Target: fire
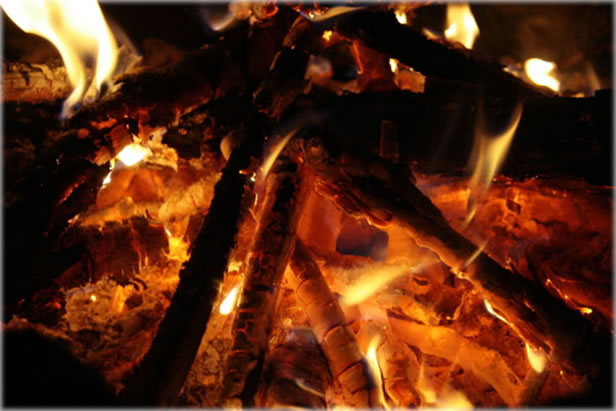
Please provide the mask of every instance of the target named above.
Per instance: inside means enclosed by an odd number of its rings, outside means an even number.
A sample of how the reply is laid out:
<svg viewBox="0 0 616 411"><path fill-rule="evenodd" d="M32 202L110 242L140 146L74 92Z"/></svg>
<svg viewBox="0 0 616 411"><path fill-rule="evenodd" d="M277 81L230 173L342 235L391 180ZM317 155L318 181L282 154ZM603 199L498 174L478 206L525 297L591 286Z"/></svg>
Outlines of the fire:
<svg viewBox="0 0 616 411"><path fill-rule="evenodd" d="M400 24L406 25L408 21L407 18L405 11L397 10L395 12L395 16L397 20Z"/></svg>
<svg viewBox="0 0 616 411"><path fill-rule="evenodd" d="M237 285L229 292L220 305L219 310L220 314L227 315L231 313L235 307L239 291L239 285Z"/></svg>
<svg viewBox="0 0 616 411"><path fill-rule="evenodd" d="M510 324L507 320L507 319L502 316L495 311L494 310L492 306L488 301L484 299L484 305L486 309L487 312L496 318L506 323L506 324Z"/></svg>
<svg viewBox="0 0 616 411"><path fill-rule="evenodd" d="M96 295L92 295L91 294L90 299L92 302L96 302L97 300L97 299Z"/></svg>
<svg viewBox="0 0 616 411"><path fill-rule="evenodd" d="M392 58L390 58L389 61L390 68L392 72L393 73L395 73L397 71L398 67L398 63L396 59Z"/></svg>
<svg viewBox="0 0 616 411"><path fill-rule="evenodd" d="M282 137L274 138L270 144L268 148L268 153L265 158L261 167L258 178L259 182L264 181L276 160L286 145L295 134L298 129L294 129Z"/></svg>
<svg viewBox="0 0 616 411"><path fill-rule="evenodd" d="M117 44L107 24L96 0L81 0L77 1L65 0L0 0L0 4L8 16L23 30L43 37L50 41L58 50L66 67L68 77L74 89L63 105L62 118L70 114L78 104L91 94L97 95L101 93L104 84L109 81L117 62ZM94 80L88 85L86 70L86 61L96 61Z"/></svg>
<svg viewBox="0 0 616 411"><path fill-rule="evenodd" d="M329 41L331 39L333 32L330 30L325 30L322 35L322 37L325 41Z"/></svg>
<svg viewBox="0 0 616 411"><path fill-rule="evenodd" d="M426 266L429 262L410 267L408 264L394 264L382 267L372 268L367 269L365 274L361 275L358 281L344 290L343 304L348 305L352 305L360 303L364 301L379 291L392 281L404 275L418 272Z"/></svg>
<svg viewBox="0 0 616 411"><path fill-rule="evenodd" d="M105 178L102 183L102 187L104 187L108 185L111 181L111 176L113 171L110 171Z"/></svg>
<svg viewBox="0 0 616 411"><path fill-rule="evenodd" d="M498 171L503 163L514 137L522 115L522 103L516 105L508 125L502 133L492 136L488 136L486 132L482 117L479 117L473 148L469 163L473 166L474 162L474 170L469 183L470 191L468 203L469 209L465 223L470 223L476 211L477 201L477 197L489 187L492 179Z"/></svg>
<svg viewBox="0 0 616 411"><path fill-rule="evenodd" d="M541 373L545 368L547 362L547 358L545 354L542 349L536 349L531 347L527 342L525 346L528 360L531 366L536 373Z"/></svg>
<svg viewBox="0 0 616 411"><path fill-rule="evenodd" d="M462 44L468 49L472 49L474 43L476 38L479 34L479 30L468 3L451 3L447 5L447 28L445 31L445 37L450 40L456 41Z"/></svg>
<svg viewBox="0 0 616 411"><path fill-rule="evenodd" d="M474 408L473 404L470 401L461 391L455 390L450 389L438 398L436 404L438 408L453 409L470 409Z"/></svg>
<svg viewBox="0 0 616 411"><path fill-rule="evenodd" d="M586 307L581 307L580 310L581 313L584 314L588 315L592 313L594 311L590 308Z"/></svg>
<svg viewBox="0 0 616 411"><path fill-rule="evenodd" d="M123 148L124 149L117 154L116 158L120 161L125 165L130 167L139 163L151 153L150 149L141 145L137 143L132 143Z"/></svg>
<svg viewBox="0 0 616 411"><path fill-rule="evenodd" d="M423 361L420 365L416 387L421 394L423 398L423 402L427 404L432 404L436 403L437 397L436 393L425 374L425 369Z"/></svg>
<svg viewBox="0 0 616 411"><path fill-rule="evenodd" d="M553 73L556 68L556 64L552 62L547 61L536 58L527 59L524 66L527 77L536 84L548 87L557 93L560 88L560 82L554 77Z"/></svg>
<svg viewBox="0 0 616 411"><path fill-rule="evenodd" d="M379 404L379 408L389 409L384 397L382 374L380 368L377 358L377 354L376 352L379 346L381 339L380 335L376 334L371 340L366 351L366 355L365 356L371 373L376 386L375 388L376 390L377 400Z"/></svg>

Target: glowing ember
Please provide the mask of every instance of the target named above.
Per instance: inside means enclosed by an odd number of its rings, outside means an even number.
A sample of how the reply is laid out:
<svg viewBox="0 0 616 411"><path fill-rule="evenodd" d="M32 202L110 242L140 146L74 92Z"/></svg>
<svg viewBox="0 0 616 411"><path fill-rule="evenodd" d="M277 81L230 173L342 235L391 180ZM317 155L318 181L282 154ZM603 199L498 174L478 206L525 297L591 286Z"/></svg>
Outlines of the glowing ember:
<svg viewBox="0 0 616 411"><path fill-rule="evenodd" d="M408 20L407 19L406 13L402 11L395 11L395 16L397 20L400 24L406 25Z"/></svg>
<svg viewBox="0 0 616 411"><path fill-rule="evenodd" d="M97 298L95 295L91 295L90 298L90 299L92 302L96 302Z"/></svg>
<svg viewBox="0 0 616 411"><path fill-rule="evenodd" d="M517 129L519 123L522 115L522 103L516 105L509 123L502 133L489 137L485 131L484 119L479 117L473 148L469 163L469 167L475 167L469 183L470 189L470 193L468 203L468 213L465 223L468 224L474 216L477 206L476 202L479 195L487 190L493 178L500 168L503 163Z"/></svg>
<svg viewBox="0 0 616 411"><path fill-rule="evenodd" d="M366 351L366 355L365 356L371 373L376 386L375 388L376 390L377 400L379 404L379 408L389 409L384 397L382 378L381 371L378 362L376 352L380 342L381 338L379 335L375 335L370 342Z"/></svg>
<svg viewBox="0 0 616 411"><path fill-rule="evenodd" d="M544 352L540 349L536 349L532 347L526 342L526 351L528 360L531 366L536 373L541 373L545 368L547 362L547 358Z"/></svg>
<svg viewBox="0 0 616 411"><path fill-rule="evenodd" d="M331 30L325 30L322 35L322 37L325 41L329 41L330 40L333 33Z"/></svg>
<svg viewBox="0 0 616 411"><path fill-rule="evenodd" d="M509 323L504 317L503 318L500 314L496 313L491 305L488 301L484 299L484 305L486 309L487 312L496 318L506 323L506 324L510 324Z"/></svg>
<svg viewBox="0 0 616 411"><path fill-rule="evenodd" d="M78 1L64 0L0 0L0 4L8 16L23 30L43 37L50 41L58 50L66 67L68 77L74 88L71 94L64 103L62 116L66 117L90 92L99 94L104 83L109 81L117 62L117 45L106 23L100 8L96 0L82 0ZM86 76L86 61L96 61L94 81L88 86Z"/></svg>
<svg viewBox="0 0 616 411"><path fill-rule="evenodd" d="M137 164L143 160L147 156L152 153L149 149L139 144L135 143L131 143L125 147L121 152L117 154L116 158L120 161L127 166L132 166Z"/></svg>
<svg viewBox="0 0 616 411"><path fill-rule="evenodd" d="M389 61L390 68L392 72L393 73L395 73L397 71L398 67L398 63L396 59L390 58Z"/></svg>
<svg viewBox="0 0 616 411"><path fill-rule="evenodd" d="M230 314L233 310L236 304L237 299L239 290L239 285L233 288L224 299L220 305L219 310L220 314L225 315Z"/></svg>
<svg viewBox="0 0 616 411"><path fill-rule="evenodd" d="M584 314L588 315L592 313L594 311L590 308L586 307L581 307L580 310L581 313Z"/></svg>
<svg viewBox="0 0 616 411"><path fill-rule="evenodd" d="M469 6L467 3L451 3L447 5L447 28L445 31L445 35L447 39L459 42L468 49L472 49L474 43L476 38L479 34L479 30Z"/></svg>
<svg viewBox="0 0 616 411"><path fill-rule="evenodd" d="M556 67L555 63L535 58L527 59L524 65L525 71L529 79L536 84L548 87L554 91L558 92L560 88L560 82L552 75Z"/></svg>

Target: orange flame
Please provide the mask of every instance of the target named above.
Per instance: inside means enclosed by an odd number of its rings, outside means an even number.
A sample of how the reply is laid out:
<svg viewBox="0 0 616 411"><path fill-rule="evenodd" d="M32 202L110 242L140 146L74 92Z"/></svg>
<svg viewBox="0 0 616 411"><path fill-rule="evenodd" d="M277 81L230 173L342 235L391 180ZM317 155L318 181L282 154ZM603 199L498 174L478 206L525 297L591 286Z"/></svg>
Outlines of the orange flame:
<svg viewBox="0 0 616 411"><path fill-rule="evenodd" d="M398 22L403 25L406 25L408 22L407 16L405 12L401 10L396 10L395 12L395 16Z"/></svg>
<svg viewBox="0 0 616 411"><path fill-rule="evenodd" d="M0 4L8 16L23 30L43 37L50 41L58 50L66 67L69 79L74 88L71 94L64 103L62 114L63 119L70 114L78 104L84 100L87 95L100 93L104 84L109 81L117 62L117 44L106 23L100 8L96 0L81 0L77 1L65 0L0 0ZM86 61L96 61L96 67L93 81L88 86L86 76Z"/></svg>
<svg viewBox="0 0 616 411"><path fill-rule="evenodd" d="M151 154L151 150L137 143L131 143L126 146L117 154L116 158L120 161L125 165L130 167L137 164Z"/></svg>
<svg viewBox="0 0 616 411"><path fill-rule="evenodd" d="M428 265L437 261L427 258L426 262L423 262L414 266L410 266L406 263L398 264L390 264L386 266L374 267L367 268L365 273L360 276L358 281L346 288L343 299L343 304L348 305L352 305L360 303L364 301L382 289L395 279L405 275L419 272Z"/></svg>
<svg viewBox="0 0 616 411"><path fill-rule="evenodd" d="M475 139L469 163L474 170L469 183L470 192L468 202L468 212L465 223L470 223L476 211L478 197L486 191L490 184L492 179L498 171L503 163L512 142L522 115L522 103L517 104L508 125L502 133L489 137L485 131L484 119L481 115L482 105L480 102L479 109L480 115L475 135Z"/></svg>
<svg viewBox="0 0 616 411"><path fill-rule="evenodd" d="M384 396L382 375L378 361L376 352L379 346L381 339L380 335L376 334L371 340L366 351L366 359L375 384L376 398L379 408L383 408L389 410L389 408Z"/></svg>
<svg viewBox="0 0 616 411"><path fill-rule="evenodd" d="M531 366L536 373L541 373L545 368L547 362L547 358L545 354L542 349L536 349L531 347L527 342L525 346L526 349L527 357Z"/></svg>
<svg viewBox="0 0 616 411"><path fill-rule="evenodd" d="M494 310L492 306L488 301L484 299L484 305L486 309L487 312L496 318L504 322L509 325L511 325L506 318L505 318L499 314L495 311Z"/></svg>
<svg viewBox="0 0 616 411"><path fill-rule="evenodd" d="M239 291L239 285L237 285L229 292L220 305L219 310L220 314L227 315L231 313L235 307Z"/></svg>
<svg viewBox="0 0 616 411"><path fill-rule="evenodd" d="M468 49L472 49L474 43L476 38L479 34L479 30L468 3L451 3L447 5L447 28L445 31L445 37L450 40L457 41L463 45Z"/></svg>
<svg viewBox="0 0 616 411"><path fill-rule="evenodd" d="M530 58L524 64L525 72L529 79L536 84L548 87L554 91L558 92L560 88L560 82L554 77L553 73L556 68L556 64L552 62L547 61L536 58Z"/></svg>

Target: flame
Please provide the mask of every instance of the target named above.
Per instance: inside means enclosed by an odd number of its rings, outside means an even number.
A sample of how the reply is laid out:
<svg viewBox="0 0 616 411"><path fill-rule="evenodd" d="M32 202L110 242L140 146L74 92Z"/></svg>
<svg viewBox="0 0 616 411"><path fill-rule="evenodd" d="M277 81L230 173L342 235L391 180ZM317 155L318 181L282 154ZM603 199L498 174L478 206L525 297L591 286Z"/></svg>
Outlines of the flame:
<svg viewBox="0 0 616 411"><path fill-rule="evenodd" d="M169 259L178 261L183 262L187 260L189 256L188 254L189 244L180 237L168 237L169 254L168 257Z"/></svg>
<svg viewBox="0 0 616 411"><path fill-rule="evenodd" d="M126 298L126 294L124 289L121 285L117 285L114 292L111 303L111 308L113 312L119 313L123 310Z"/></svg>
<svg viewBox="0 0 616 411"><path fill-rule="evenodd" d="M74 89L63 105L62 118L70 114L78 104L82 102L87 95L100 93L105 83L109 82L117 62L117 44L107 24L96 0L81 0L77 1L65 0L0 0L0 4L6 13L23 31L41 36L50 41L58 50L66 67L68 77ZM93 81L87 85L86 61L96 61L96 67Z"/></svg>
<svg viewBox="0 0 616 411"><path fill-rule="evenodd" d="M447 384L442 388L440 395L437 394L430 381L425 374L425 369L423 361L420 365L416 387L422 396L423 402L422 408L428 407L430 408L435 407L453 410L454 409L470 409L475 407L473 405L463 392L453 389Z"/></svg>
<svg viewBox="0 0 616 411"><path fill-rule="evenodd" d="M548 87L554 91L558 92L560 88L560 83L552 74L556 67L555 63L535 58L530 58L524 64L524 69L529 79L536 84Z"/></svg>
<svg viewBox="0 0 616 411"><path fill-rule="evenodd" d="M120 161L125 165L130 167L139 163L146 157L151 154L150 149L141 145L137 143L132 143L124 147L124 149L117 154L116 158Z"/></svg>
<svg viewBox="0 0 616 411"><path fill-rule="evenodd" d="M333 33L331 30L325 30L322 35L322 37L325 41L329 41L330 40Z"/></svg>
<svg viewBox="0 0 616 411"><path fill-rule="evenodd" d="M420 393L422 397L424 403L431 404L436 403L437 399L436 391L433 388L428 379L425 375L425 369L423 360L420 365L416 387Z"/></svg>
<svg viewBox="0 0 616 411"><path fill-rule="evenodd" d="M376 352L379 346L381 339L380 335L377 334L371 339L367 349L365 356L376 387L375 386L377 398L376 399L378 403L379 408L389 409L384 397L383 384L382 376L379 364L377 358L377 354Z"/></svg>
<svg viewBox="0 0 616 411"><path fill-rule="evenodd" d="M536 349L531 347L527 342L525 346L528 360L531 366L536 373L541 373L545 368L547 362L547 358L545 354L542 349Z"/></svg>
<svg viewBox="0 0 616 411"><path fill-rule="evenodd" d="M97 299L96 295L92 295L91 294L90 299L92 302L96 302L97 300Z"/></svg>
<svg viewBox="0 0 616 411"><path fill-rule="evenodd" d="M503 132L493 136L488 136L486 132L483 117L479 117L473 148L469 163L474 163L474 170L469 183L470 192L468 202L468 211L465 224L470 223L476 211L477 197L487 190L493 177L497 173L505 159L520 121L522 114L522 104L518 103L514 109L511 119ZM480 102L479 110L480 114L482 110L482 105Z"/></svg>
<svg viewBox="0 0 616 411"><path fill-rule="evenodd" d="M485 299L484 300L484 305L485 307L487 312L496 318L504 322L509 325L511 325L510 324L507 319L502 316L496 312L494 310L490 303Z"/></svg>
<svg viewBox="0 0 616 411"><path fill-rule="evenodd" d="M104 179L102 183L102 187L104 187L108 185L111 181L111 176L113 171L114 170L110 171Z"/></svg>
<svg viewBox="0 0 616 411"><path fill-rule="evenodd" d="M581 307L580 310L581 313L584 314L588 315L592 313L594 311L590 308L586 307Z"/></svg>
<svg viewBox="0 0 616 411"><path fill-rule="evenodd" d="M389 61L390 68L392 72L393 73L395 73L397 71L398 67L398 63L396 59L392 58L390 58Z"/></svg>
<svg viewBox="0 0 616 411"><path fill-rule="evenodd" d="M474 43L476 38L479 34L479 30L468 3L451 3L447 5L447 28L445 31L445 37L450 40L459 42L468 49L472 49Z"/></svg>
<svg viewBox="0 0 616 411"><path fill-rule="evenodd" d="M473 405L463 392L457 390L449 389L440 396L436 402L436 406L439 408L443 408L451 410L454 409L471 409L475 407Z"/></svg>
<svg viewBox="0 0 616 411"><path fill-rule="evenodd" d="M406 25L408 21L407 17L405 12L401 10L396 10L395 12L395 16L398 22L403 25Z"/></svg>
<svg viewBox="0 0 616 411"><path fill-rule="evenodd" d="M237 300L239 289L239 284L232 289L224 299L220 305L219 310L220 314L225 315L230 314L233 310L235 306Z"/></svg>
<svg viewBox="0 0 616 411"><path fill-rule="evenodd" d="M325 395L321 392L316 390L305 383L303 379L299 378L295 378L294 381L297 386L303 390L321 398L325 398Z"/></svg>
<svg viewBox="0 0 616 411"><path fill-rule="evenodd" d="M274 138L271 142L268 148L268 153L264 160L262 165L259 171L258 181L260 182L264 181L272 167L274 163L286 145L295 134L298 129L294 129L282 137Z"/></svg>
<svg viewBox="0 0 616 411"><path fill-rule="evenodd" d="M359 279L356 283L346 288L342 302L346 305L352 305L360 303L364 301L382 289L392 281L404 275L418 272L433 261L429 261L412 267L407 264L392 264L385 266L369 268Z"/></svg>
<svg viewBox="0 0 616 411"><path fill-rule="evenodd" d="M462 267L462 269L464 269L474 262L473 261L483 252L483 251L487 245L489 241L490 240L485 240L474 252L465 262Z"/></svg>

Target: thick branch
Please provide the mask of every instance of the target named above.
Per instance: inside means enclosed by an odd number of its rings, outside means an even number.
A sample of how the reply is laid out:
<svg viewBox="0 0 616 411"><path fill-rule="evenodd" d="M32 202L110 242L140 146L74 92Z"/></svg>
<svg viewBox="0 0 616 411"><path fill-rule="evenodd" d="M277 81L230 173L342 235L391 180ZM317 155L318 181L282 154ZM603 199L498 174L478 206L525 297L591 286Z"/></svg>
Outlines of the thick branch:
<svg viewBox="0 0 616 411"><path fill-rule="evenodd" d="M267 348L271 317L284 271L293 249L297 226L308 187L303 180L303 168L286 157L281 157L268 179L268 185L263 213L249 259L243 291L233 329L233 344L226 366L226 372L223 384L223 399L238 397L244 406L252 406L263 367L265 352Z"/></svg>
<svg viewBox="0 0 616 411"><path fill-rule="evenodd" d="M543 91L529 85L502 70L499 65L481 61L469 51L451 48L428 39L407 25L399 24L392 12L366 10L353 13L338 21L334 29L344 36L360 40L370 47L380 52L395 58L425 75L465 81L484 85L489 93L523 96L535 96L543 94Z"/></svg>
<svg viewBox="0 0 616 411"><path fill-rule="evenodd" d="M392 180L384 180L362 174L356 170L346 173L340 168L322 160L327 157L323 146L306 149L308 164L320 178L318 188L330 197L341 208L352 213L368 216L374 223L384 225L392 222L404 228L418 244L433 251L459 276L468 278L526 339L536 346L545 348L554 360L563 362L579 371L587 371L599 365L598 358L593 359L586 346L587 339L593 336L590 324L580 314L569 309L562 301L554 299L542 288L536 286L524 277L514 275L482 252L473 260L477 247L460 234L451 228L440 212L423 193L419 191L411 181L398 179L392 172ZM354 162L359 160L349 155L346 159Z"/></svg>
<svg viewBox="0 0 616 411"><path fill-rule="evenodd" d="M217 292L226 270L228 256L235 243L235 239L243 210L247 210L243 200L247 187L251 186L248 174L242 172L250 167L252 160L260 154L263 139L253 131L246 135L242 145L233 151L219 181L215 187L215 194L201 230L192 247L190 258L180 273L180 282L151 347L143 361L137 368L121 395L126 402L134 404L171 404L182 386L189 371L199 346L208 321Z"/></svg>

